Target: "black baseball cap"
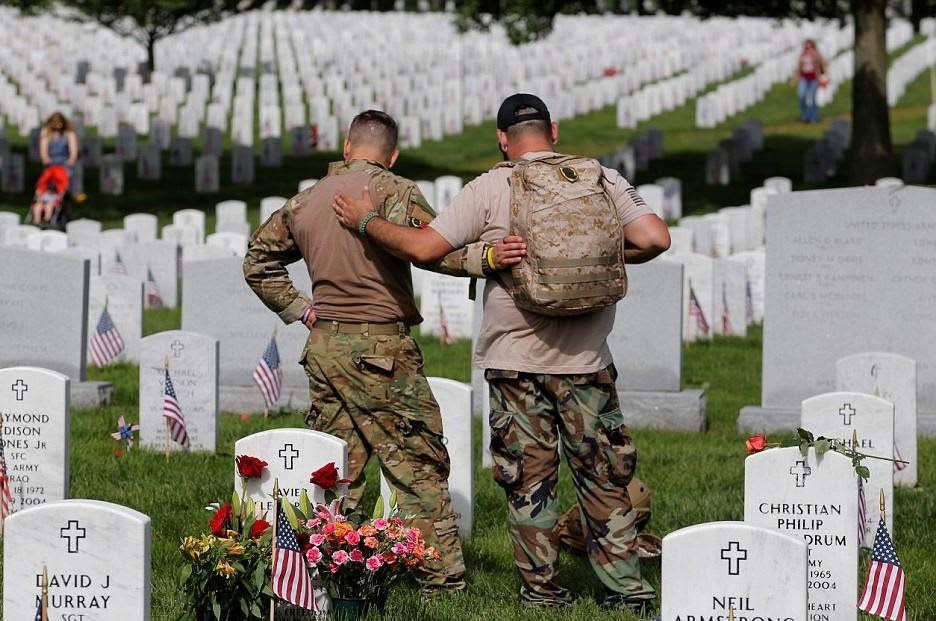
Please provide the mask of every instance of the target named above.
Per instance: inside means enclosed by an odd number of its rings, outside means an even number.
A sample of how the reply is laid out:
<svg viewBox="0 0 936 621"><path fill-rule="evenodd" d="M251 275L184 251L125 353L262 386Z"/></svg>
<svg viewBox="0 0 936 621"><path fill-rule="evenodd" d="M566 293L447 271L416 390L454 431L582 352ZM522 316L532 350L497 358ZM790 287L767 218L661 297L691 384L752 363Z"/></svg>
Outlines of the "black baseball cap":
<svg viewBox="0 0 936 621"><path fill-rule="evenodd" d="M514 124L532 120L542 120L547 122L551 121L549 112L544 102L537 96L525 93L517 93L506 98L501 105L497 114L497 129L504 131ZM525 108L532 108L536 111L520 114L516 111Z"/></svg>

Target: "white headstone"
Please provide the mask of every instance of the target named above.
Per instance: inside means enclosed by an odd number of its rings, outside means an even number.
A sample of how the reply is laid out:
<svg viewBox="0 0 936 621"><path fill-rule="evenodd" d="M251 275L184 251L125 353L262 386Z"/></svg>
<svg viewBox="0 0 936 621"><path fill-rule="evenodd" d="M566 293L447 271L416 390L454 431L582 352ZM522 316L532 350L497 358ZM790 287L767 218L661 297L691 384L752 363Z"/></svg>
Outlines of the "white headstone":
<svg viewBox="0 0 936 621"><path fill-rule="evenodd" d="M472 386L448 378L429 377L428 382L441 411L443 431L443 441L447 449L450 461L450 470L448 480L452 503L461 536L466 538L471 536L473 517L474 485L473 480L473 441ZM381 493L385 498L389 498L391 487L382 473L381 480Z"/></svg>
<svg viewBox="0 0 936 621"><path fill-rule="evenodd" d="M151 613L151 520L146 515L122 506L97 500L65 500L27 509L12 516L5 521L4 552L3 608L7 619L35 619L44 566L49 570L48 618L66 620L125 621L149 621ZM114 552L119 550L119 558L115 560Z"/></svg>
<svg viewBox="0 0 936 621"><path fill-rule="evenodd" d="M313 179L304 179L299 181L297 191L301 192L312 187L317 183L318 179Z"/></svg>
<svg viewBox="0 0 936 621"><path fill-rule="evenodd" d="M247 218L247 206L246 202L239 200L225 200L216 204L215 209L216 222L229 221L244 222Z"/></svg>
<svg viewBox="0 0 936 621"><path fill-rule="evenodd" d="M133 244L125 248L124 257L128 274L146 283L146 308L160 306L174 309L177 305L178 293L178 246L172 242L161 240ZM155 295L159 295L160 303L155 303Z"/></svg>
<svg viewBox="0 0 936 621"><path fill-rule="evenodd" d="M648 207L659 217L664 217L664 192L663 187L655 184L643 184L636 188L637 193L641 196Z"/></svg>
<svg viewBox="0 0 936 621"><path fill-rule="evenodd" d="M844 357L836 362L836 390L866 393L881 397L894 404L894 457L909 464L894 464L894 485L912 487L916 485L918 468L917 431L917 362L899 354L880 352L870 352Z"/></svg>
<svg viewBox="0 0 936 621"><path fill-rule="evenodd" d="M93 349L101 346L93 341L106 304L109 316L114 327L119 334L123 347L122 352L114 358L114 362L139 362L140 349L143 327L143 282L130 276L115 274L107 274L99 276L91 276L90 283L88 309L88 340L89 344L88 359L89 363L94 364ZM105 341L114 344L113 337L104 337Z"/></svg>
<svg viewBox="0 0 936 621"><path fill-rule="evenodd" d="M123 220L123 228L132 234L136 242L142 242L155 241L157 237L158 218L155 215L146 213L136 213L125 216Z"/></svg>
<svg viewBox="0 0 936 621"><path fill-rule="evenodd" d="M248 240L247 236L239 233L227 232L219 232L207 236L206 241L206 245L211 246L216 246L228 249L238 256L244 256L247 250Z"/></svg>
<svg viewBox="0 0 936 621"><path fill-rule="evenodd" d="M41 252L61 252L67 249L68 245L68 236L64 232L49 230L33 232L27 239L26 245L27 249Z"/></svg>
<svg viewBox="0 0 936 621"><path fill-rule="evenodd" d="M179 226L186 226L195 228L198 232L197 243L203 243L205 236L205 212L195 209L183 209L173 213L173 224Z"/></svg>
<svg viewBox="0 0 936 621"><path fill-rule="evenodd" d="M460 178L455 176L448 175L437 178L434 182L435 197L432 206L436 212L440 214L451 205L455 197L462 188L462 182Z"/></svg>
<svg viewBox="0 0 936 621"><path fill-rule="evenodd" d="M420 327L421 334L441 336L443 319L447 327L448 333L453 339L471 337L472 313L472 303L468 296L469 280L431 272L426 274L423 283L423 293L420 299L420 311L425 321Z"/></svg>
<svg viewBox="0 0 936 621"><path fill-rule="evenodd" d="M662 619L669 621L727 621L732 610L736 621L776 619L787 621L807 621L807 546L802 540L777 531L739 522L716 522L687 527L671 533L663 539L662 574Z"/></svg>
<svg viewBox="0 0 936 621"><path fill-rule="evenodd" d="M304 429L281 428L259 432L237 440L234 447L235 456L245 455L265 460L268 464L260 479L251 479L248 484L248 496L258 503L260 511L268 514L267 520L271 521L273 482L278 481L281 494L297 503L302 490L306 489L312 503L324 503L324 491L310 483L310 473L333 461L341 478L347 475L347 445L343 440L325 433ZM243 481L234 467L234 488L239 495L243 489Z"/></svg>
<svg viewBox="0 0 936 621"><path fill-rule="evenodd" d="M726 259L715 259L715 315L714 324L715 334L727 336L747 336L748 315L746 305L747 281L746 268L744 264Z"/></svg>
<svg viewBox="0 0 936 621"><path fill-rule="evenodd" d="M11 367L0 370L0 424L2 428L2 440L11 501L11 512L67 498L69 485L69 441L70 413L69 409L70 381L64 374L36 367Z"/></svg>
<svg viewBox="0 0 936 621"><path fill-rule="evenodd" d="M174 243L178 246L183 247L199 244L199 230L196 226L180 225L173 224L164 226L161 231L160 239Z"/></svg>
<svg viewBox="0 0 936 621"><path fill-rule="evenodd" d="M175 330L160 332L146 337L142 340L140 366L140 446L161 451L167 447L173 451L184 450L176 441L167 442L167 430L163 410L166 369L165 365L168 360L168 371L193 451L216 451L218 431L218 391L219 345L217 339L201 334Z"/></svg>
<svg viewBox="0 0 936 621"><path fill-rule="evenodd" d="M867 394L851 392L832 392L816 396L802 401L801 418L801 427L810 431L817 437L821 436L841 441L851 447L853 432L857 434L858 443L856 451L880 457L892 458L894 435L894 406L892 402ZM872 545L876 526L880 519L879 494L883 489L885 497L885 520L889 531L893 533L893 464L889 461L874 459L866 459L861 463L869 468L870 477L865 484L867 503L867 526L864 548Z"/></svg>
<svg viewBox="0 0 936 621"><path fill-rule="evenodd" d="M844 456L830 451L818 460L814 448L804 458L797 447L766 450L748 457L745 462L744 519L749 524L779 530L803 540L809 548L809 619L821 619L829 621L856 621L858 555L858 482L850 461Z"/></svg>
<svg viewBox="0 0 936 621"><path fill-rule="evenodd" d="M684 255L671 255L671 259L684 264L683 317L683 339L688 342L710 339L714 331L714 323L717 319L715 315L714 260L707 256L696 253L691 253Z"/></svg>
<svg viewBox="0 0 936 621"><path fill-rule="evenodd" d="M274 212L284 206L285 202L289 199L277 196L263 197L260 203L260 224L265 223Z"/></svg>

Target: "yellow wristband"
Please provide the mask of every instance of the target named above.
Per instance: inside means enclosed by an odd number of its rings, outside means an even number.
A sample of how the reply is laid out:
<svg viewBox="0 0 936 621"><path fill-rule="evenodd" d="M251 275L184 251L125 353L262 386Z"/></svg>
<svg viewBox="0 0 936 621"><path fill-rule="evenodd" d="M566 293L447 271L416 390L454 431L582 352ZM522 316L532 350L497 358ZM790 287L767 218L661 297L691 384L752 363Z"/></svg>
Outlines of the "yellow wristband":
<svg viewBox="0 0 936 621"><path fill-rule="evenodd" d="M496 270L496 266L494 260L494 255L495 247L493 246L489 246L486 255L486 260L490 269L492 270Z"/></svg>

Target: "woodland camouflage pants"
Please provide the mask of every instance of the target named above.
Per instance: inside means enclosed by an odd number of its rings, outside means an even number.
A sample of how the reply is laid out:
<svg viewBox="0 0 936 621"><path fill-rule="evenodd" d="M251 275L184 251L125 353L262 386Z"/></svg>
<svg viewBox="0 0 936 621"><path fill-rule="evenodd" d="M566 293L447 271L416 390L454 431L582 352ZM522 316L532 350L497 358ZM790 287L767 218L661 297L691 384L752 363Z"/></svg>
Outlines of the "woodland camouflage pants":
<svg viewBox="0 0 936 621"><path fill-rule="evenodd" d="M368 336L311 329L304 357L304 366L310 381L311 409L306 422L311 429L327 433L345 440L348 445L348 472L341 475L352 480L348 501L352 509L360 502L364 489L366 464L373 452L378 456L383 473L396 491L402 515L415 515L414 525L422 531L428 545L436 547L442 559L418 577L426 588L464 589L464 562L448 486L449 456L443 443L441 413L423 373L423 356L417 344L408 334Z"/></svg>
<svg viewBox="0 0 936 621"><path fill-rule="evenodd" d="M495 479L507 494L510 534L521 579L521 598L527 602L545 605L561 605L569 600L569 593L556 582L559 542L556 527L558 516L557 486L559 463L558 442L567 458L581 511L587 558L604 587L634 600L653 599L654 590L640 575L634 513L626 487L633 475L637 454L619 407L613 365L597 373L581 375L530 374L489 369L491 446Z"/></svg>

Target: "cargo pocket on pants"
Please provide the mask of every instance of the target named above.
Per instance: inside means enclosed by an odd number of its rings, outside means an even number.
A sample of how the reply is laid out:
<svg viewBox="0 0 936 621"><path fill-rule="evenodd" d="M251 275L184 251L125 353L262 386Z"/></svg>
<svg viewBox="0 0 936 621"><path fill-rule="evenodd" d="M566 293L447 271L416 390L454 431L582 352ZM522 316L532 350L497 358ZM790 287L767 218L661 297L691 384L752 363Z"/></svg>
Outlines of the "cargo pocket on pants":
<svg viewBox="0 0 936 621"><path fill-rule="evenodd" d="M623 414L618 407L599 414L601 426L600 431L604 435L604 439L598 438L607 464L607 474L609 481L626 486L633 477L637 455L630 433L624 422ZM599 468L599 472L603 469Z"/></svg>
<svg viewBox="0 0 936 621"><path fill-rule="evenodd" d="M490 449L494 464L493 473L495 481L503 488L509 490L522 485L523 452L513 426L513 415L506 411L491 409L489 416L489 420L491 432L491 440Z"/></svg>

